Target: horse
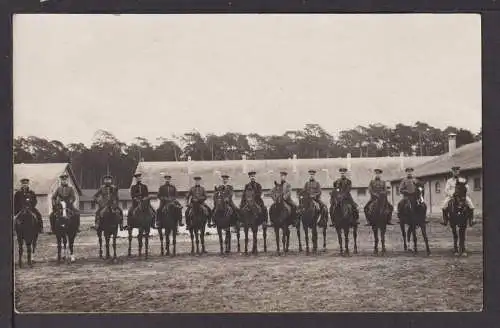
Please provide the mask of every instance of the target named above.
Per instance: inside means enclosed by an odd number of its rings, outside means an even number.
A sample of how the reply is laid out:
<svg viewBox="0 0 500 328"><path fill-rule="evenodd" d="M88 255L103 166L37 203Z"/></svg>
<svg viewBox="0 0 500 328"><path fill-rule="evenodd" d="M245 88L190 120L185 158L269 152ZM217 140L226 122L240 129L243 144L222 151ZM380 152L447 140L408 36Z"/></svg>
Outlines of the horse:
<svg viewBox="0 0 500 328"><path fill-rule="evenodd" d="M23 241L26 246L27 250L27 260L28 266L32 267L32 256L35 252L38 237L39 233L39 225L36 216L33 212L29 203L31 199L27 198L25 204L26 204L16 216L15 221L15 230L18 244L19 266L22 269Z"/></svg>
<svg viewBox="0 0 500 328"><path fill-rule="evenodd" d="M69 244L70 262L75 262L74 249L74 242L79 228L78 217L79 214L75 213L69 208L67 203L63 200L61 200L54 205L54 230L57 241L57 247L58 251L57 260L59 264L61 260L61 248L64 248L64 254L63 259L68 260L67 253L67 244Z"/></svg>
<svg viewBox="0 0 500 328"><path fill-rule="evenodd" d="M306 253L309 254L309 229L311 229L312 233L313 252L317 252L318 244L318 227L323 227L323 249L326 250L326 226L327 228L326 216L321 211L319 204L315 202L313 198L307 193L303 191L299 191L297 192L299 199L299 217L303 227L305 235L306 247Z"/></svg>
<svg viewBox="0 0 500 328"><path fill-rule="evenodd" d="M113 253L113 260L117 259L116 250L116 241L118 232L118 228L121 222L120 212L117 207L112 207L111 204L107 204L101 211L100 219L101 219L99 226L96 232L98 237L99 247L99 258L103 259L102 242L102 236L104 232L106 252L106 259L110 259L110 240L111 236L113 237L112 241Z"/></svg>
<svg viewBox="0 0 500 328"><path fill-rule="evenodd" d="M387 223L393 212L393 206L389 203L386 195L378 195L365 210L365 214L369 222L373 232L375 241L374 242L374 254L378 254L379 236L378 232L380 231L380 238L382 249L382 254L386 254L385 237L386 233Z"/></svg>
<svg viewBox="0 0 500 328"><path fill-rule="evenodd" d="M271 221L273 225L275 233L277 252L280 256L280 244L279 240L280 232L280 228L282 231L282 240L283 250L286 254L289 250L290 232L289 225L292 224L292 210L290 206L284 200L282 191L279 184L275 181L275 186L271 192L271 196L273 200L273 203L270 208L269 212ZM299 237L299 246L301 251L300 238L300 234Z"/></svg>
<svg viewBox="0 0 500 328"><path fill-rule="evenodd" d="M170 255L170 234L172 234L172 242L173 248L172 255L176 256L176 247L177 227L178 223L182 218L182 206L174 201L168 201L162 208L158 213L158 231L160 239L161 255ZM165 253L164 251L163 236L163 231L165 231L166 244L165 247Z"/></svg>
<svg viewBox="0 0 500 328"><path fill-rule="evenodd" d="M145 259L147 259L149 254L149 244L150 230L153 224L154 213L150 207L150 200L149 196L144 198L137 198L138 203L136 207L132 211L128 213L127 223L128 237L129 242L128 251L128 256L131 257L132 232L134 228L138 228L138 234L137 238L138 242L138 254L140 258L142 255L143 238L144 239L145 253Z"/></svg>
<svg viewBox="0 0 500 328"><path fill-rule="evenodd" d="M354 254L358 254L357 241L357 231L358 227L355 220L354 216L353 205L346 201L344 197L340 192L340 188L336 188L336 198L332 193L330 211L330 215L335 227L337 233L340 250L341 255L350 255L349 246L349 234L351 227L353 231L354 247ZM342 231L344 232L345 252L344 251L342 240Z"/></svg>
<svg viewBox="0 0 500 328"><path fill-rule="evenodd" d="M417 186L415 196L408 198L404 198L402 201L404 202L399 213L400 222L400 226L403 238L404 246L404 251L408 250L407 243L407 237L409 242L412 235L413 235L414 248L413 250L415 254L418 252L417 245L416 228L420 227L426 248L427 255L430 255L430 251L426 229L426 215L427 207L423 199L424 191L423 186ZM405 225L409 226L408 233L406 236Z"/></svg>
<svg viewBox="0 0 500 328"><path fill-rule="evenodd" d="M224 241L225 249L225 253L230 253L231 247L231 233L230 229L233 215L235 215L234 211L225 199L223 190L215 186L214 199L214 206L213 215L219 238L220 248L220 255L224 254L222 231L223 229L225 232L225 237ZM237 237L237 248L238 254L240 251L240 231L238 223L234 224L236 229Z"/></svg>
<svg viewBox="0 0 500 328"><path fill-rule="evenodd" d="M467 256L465 245L467 222L472 227L472 210L467 206L466 199L466 183L458 181L455 188L455 192L452 198L448 204L447 211L446 211L449 218L450 226L453 234L454 248L454 254L457 255ZM459 243L459 247L457 247L457 240ZM458 236L457 233L457 225L458 227Z"/></svg>
<svg viewBox="0 0 500 328"><path fill-rule="evenodd" d="M187 214L189 217L191 222L189 226L189 229L192 247L191 250L191 254L195 254L194 247L194 239L196 239L196 254L200 254L199 245L201 239L201 243L202 253L207 253L205 246L205 230L206 226L209 216L207 209L203 205L203 204L197 201L191 201L191 207Z"/></svg>
<svg viewBox="0 0 500 328"><path fill-rule="evenodd" d="M245 191L244 205L243 203L240 208L241 220L243 225L245 237L245 248L244 253L248 255L248 237L249 229L252 229L253 239L252 254L258 254L257 245L257 236L259 225L262 225L263 232L264 246L264 252L267 252L267 229L266 220L267 218L263 215L267 215L263 208L255 201L255 197L254 192L251 188Z"/></svg>

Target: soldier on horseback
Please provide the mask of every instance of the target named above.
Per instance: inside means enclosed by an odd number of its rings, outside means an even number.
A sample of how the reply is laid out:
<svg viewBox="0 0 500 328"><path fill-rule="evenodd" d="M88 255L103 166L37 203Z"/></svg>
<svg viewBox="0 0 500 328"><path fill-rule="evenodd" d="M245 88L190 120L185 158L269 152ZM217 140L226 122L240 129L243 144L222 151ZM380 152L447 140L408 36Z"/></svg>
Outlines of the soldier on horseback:
<svg viewBox="0 0 500 328"><path fill-rule="evenodd" d="M21 188L15 193L14 198L14 209L15 219L17 219L18 215L25 206L28 206L33 213L36 217L38 221L39 225L39 233L43 232L43 222L41 214L36 207L37 203L37 200L35 192L29 188L29 178L23 178L20 180L21 184Z"/></svg>
<svg viewBox="0 0 500 328"><path fill-rule="evenodd" d="M367 203L364 208L364 212L367 213L369 208L373 202L383 197L387 200L387 194L386 181L381 179L381 174L384 172L380 169L374 169L375 175L374 179L370 181L368 188L371 198ZM366 215L367 222L366 226L371 226L370 218ZM392 218L389 215L387 223L389 225L394 225L391 221ZM387 202L388 207L392 205Z"/></svg>
<svg viewBox="0 0 500 328"><path fill-rule="evenodd" d="M322 214L328 211L327 206L323 203L321 199L321 195L322 191L319 182L315 180L315 177L316 171L311 169L307 172L310 174L309 181L306 182L304 186L303 191L319 204L320 208L320 211Z"/></svg>
<svg viewBox="0 0 500 328"><path fill-rule="evenodd" d="M261 210L263 221L266 225L269 225L268 218L268 211L266 207L262 198L262 187L260 183L256 182L255 178L256 176L256 171L252 171L247 173L251 181L244 186L243 194L241 199L240 208L241 208L245 205L246 199L245 194L247 190L252 190L254 199L256 203L261 207Z"/></svg>
<svg viewBox="0 0 500 328"><path fill-rule="evenodd" d="M158 196L160 200L160 204L157 212L160 213L165 206L172 202L180 208L181 206L177 199L177 190L174 184L171 183L171 176L167 174L168 175L164 175L165 183L159 187ZM178 222L178 226L185 226L182 222L182 215ZM158 226L158 221L157 224Z"/></svg>
<svg viewBox="0 0 500 328"><path fill-rule="evenodd" d="M456 193L456 186L457 182L461 182L461 183L465 184L466 192L468 192L468 186L467 181L464 177L460 176L460 166L454 166L451 168L453 176L446 181L445 192L446 196L444 200L442 205L443 221L441 224L446 226L448 224L449 216L448 209L449 203ZM467 205L471 211L472 217L470 222L470 226L472 224L472 220L473 216L474 206L470 197L466 193L465 199Z"/></svg>
<svg viewBox="0 0 500 328"><path fill-rule="evenodd" d="M99 207L98 208L95 215L95 229L98 230L101 222L103 209L107 206L111 206L112 210L118 210L120 214L120 228L123 229L123 211L119 208L118 203L119 203L118 188L112 184L113 177L110 175L105 175L103 178L103 184L96 192L93 197L97 202Z"/></svg>
<svg viewBox="0 0 500 328"><path fill-rule="evenodd" d="M290 182L289 184L286 180L288 173L284 171L282 171L281 173L280 171L281 180L279 185L281 186L283 201L291 207L291 215L292 223L294 226L297 222L297 205L296 205L291 197L292 188Z"/></svg>
<svg viewBox="0 0 500 328"><path fill-rule="evenodd" d="M341 177L335 181L334 180L333 186L333 190L331 194L334 202L339 194L343 199L347 201L352 205L353 209L354 220L356 225L359 224L359 216L358 205L354 201L350 192L352 187L352 181L346 177L347 168L340 168L339 170ZM338 204L334 203L334 209Z"/></svg>
<svg viewBox="0 0 500 328"><path fill-rule="evenodd" d="M191 187L186 196L186 200L187 206L185 213L186 221L186 225L188 229L191 224L191 220L189 215L192 206L192 202L196 202L207 209L208 216L209 220L208 225L211 226L213 225L212 216L212 211L208 205L205 202L207 198L207 194L205 188L202 186L200 184L202 178L198 176L194 177L195 185Z"/></svg>
<svg viewBox="0 0 500 328"><path fill-rule="evenodd" d="M229 179L228 175L225 174L221 176L222 180L223 183L220 185L215 187L216 189L214 192L218 190L221 191L224 199L229 205L232 208L233 212L233 223L234 223L238 220L239 216L239 212L237 207L234 203L233 198L234 193L234 189L232 185L228 184ZM212 219L212 223L214 221L213 217Z"/></svg>
<svg viewBox="0 0 500 328"><path fill-rule="evenodd" d="M56 190L52 196L52 204L53 208L59 205L59 201L64 201L67 205L68 208L72 211L73 215L77 218L78 226L80 225L80 217L79 212L74 206L74 201L76 200L76 196L74 188L68 185L68 175L63 173L60 177L60 186ZM54 233L55 223L55 213L53 210L49 217L52 232Z"/></svg>
<svg viewBox="0 0 500 328"><path fill-rule="evenodd" d="M139 172L133 175L136 180L136 184L132 185L130 192L132 200L132 207L129 209L128 214L130 216L143 199L149 197L149 191L147 185L142 183L142 173ZM156 214L153 208L149 202L149 205L150 212L153 218L150 225L154 226L156 218Z"/></svg>
<svg viewBox="0 0 500 328"><path fill-rule="evenodd" d="M404 204L408 201L412 202L416 201L417 193L417 187L423 187L422 183L417 179L413 176L414 168L406 168L405 171L407 175L401 182L399 187L399 191L403 196L403 197L398 204L398 217L400 217Z"/></svg>

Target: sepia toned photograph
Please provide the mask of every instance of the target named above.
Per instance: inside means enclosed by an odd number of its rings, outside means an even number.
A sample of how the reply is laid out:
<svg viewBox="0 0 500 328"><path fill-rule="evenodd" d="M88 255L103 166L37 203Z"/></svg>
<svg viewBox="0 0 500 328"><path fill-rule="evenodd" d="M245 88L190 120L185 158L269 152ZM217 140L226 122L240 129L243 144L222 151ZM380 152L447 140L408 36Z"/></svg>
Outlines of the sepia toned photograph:
<svg viewBox="0 0 500 328"><path fill-rule="evenodd" d="M204 14L193 15L17 14L13 18L13 192L14 306L17 313L146 312L212 313L241 312L473 312L483 310L483 190L481 70L481 17L476 14Z"/></svg>

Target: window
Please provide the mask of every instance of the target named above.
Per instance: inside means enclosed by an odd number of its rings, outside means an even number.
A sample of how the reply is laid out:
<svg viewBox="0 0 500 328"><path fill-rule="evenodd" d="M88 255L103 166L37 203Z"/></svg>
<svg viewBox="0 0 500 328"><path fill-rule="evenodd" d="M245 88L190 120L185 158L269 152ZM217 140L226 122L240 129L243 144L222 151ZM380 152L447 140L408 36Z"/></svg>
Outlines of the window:
<svg viewBox="0 0 500 328"><path fill-rule="evenodd" d="M400 192L399 185L396 185L396 194L399 195L400 195Z"/></svg>
<svg viewBox="0 0 500 328"><path fill-rule="evenodd" d="M435 182L435 193L440 193L441 191L441 189L440 182Z"/></svg>
<svg viewBox="0 0 500 328"><path fill-rule="evenodd" d="M477 177L473 179L473 189L476 191L478 191L482 189L481 182L481 177Z"/></svg>
<svg viewBox="0 0 500 328"><path fill-rule="evenodd" d="M95 201L91 201L91 209L95 209L96 205L96 202Z"/></svg>
<svg viewBox="0 0 500 328"><path fill-rule="evenodd" d="M358 196L362 196L366 195L366 192L367 188L358 188L357 190L357 194Z"/></svg>
<svg viewBox="0 0 500 328"><path fill-rule="evenodd" d="M121 200L122 209L126 209L127 207L127 202L128 201L124 200L122 202Z"/></svg>

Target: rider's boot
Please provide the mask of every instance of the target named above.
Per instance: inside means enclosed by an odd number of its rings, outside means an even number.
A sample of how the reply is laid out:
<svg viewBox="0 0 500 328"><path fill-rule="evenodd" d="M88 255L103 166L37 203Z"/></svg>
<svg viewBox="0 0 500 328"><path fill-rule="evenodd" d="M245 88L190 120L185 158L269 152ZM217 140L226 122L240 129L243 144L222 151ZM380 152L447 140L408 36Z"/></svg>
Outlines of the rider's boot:
<svg viewBox="0 0 500 328"><path fill-rule="evenodd" d="M474 217L474 211L473 209L469 210L471 211L469 219L468 218L469 226L471 227L475 224Z"/></svg>

